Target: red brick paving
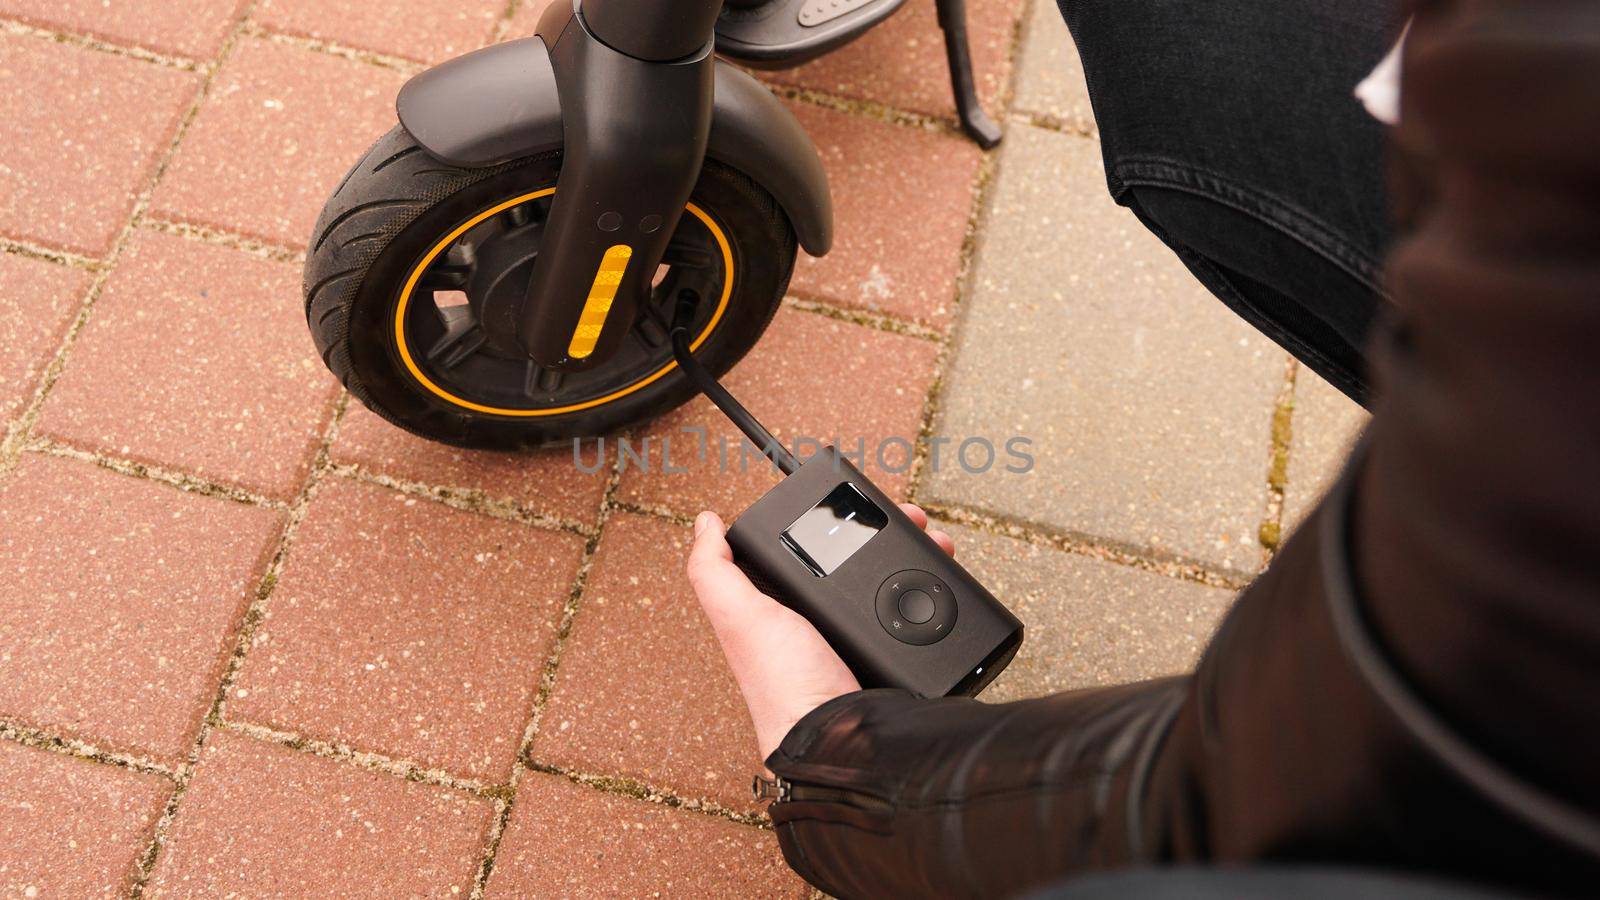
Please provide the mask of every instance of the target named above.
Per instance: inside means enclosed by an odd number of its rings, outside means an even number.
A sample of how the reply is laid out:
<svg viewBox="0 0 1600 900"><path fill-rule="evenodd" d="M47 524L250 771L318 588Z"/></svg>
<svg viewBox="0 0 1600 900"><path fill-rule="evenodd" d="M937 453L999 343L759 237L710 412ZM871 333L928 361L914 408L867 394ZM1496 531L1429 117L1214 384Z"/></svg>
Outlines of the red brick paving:
<svg viewBox="0 0 1600 900"><path fill-rule="evenodd" d="M0 716L172 763L185 756L213 696L242 608L254 592L282 519L278 512L190 494L168 486L114 473L74 460L29 456L0 480L0 666Z"/></svg>
<svg viewBox="0 0 1600 900"><path fill-rule="evenodd" d="M228 230L287 246L305 246L319 211L337 182L368 147L395 124L394 97L407 76L397 71L259 39L242 40L215 79L209 99L186 136L152 203L154 216Z"/></svg>
<svg viewBox="0 0 1600 900"><path fill-rule="evenodd" d="M228 704L227 716L289 729L493 781L506 779L532 708L532 700L579 562L583 540L575 536L471 513L373 486L335 479L324 483L311 506Z"/></svg>
<svg viewBox="0 0 1600 900"><path fill-rule="evenodd" d="M656 519L619 512L607 522L577 616L559 665L555 690L543 713L531 753L536 761L591 773L621 775L659 785L686 796L709 797L728 807L750 808L749 776L760 768L753 732L736 686L682 571L690 536L689 529Z"/></svg>
<svg viewBox="0 0 1600 900"><path fill-rule="evenodd" d="M5 161L0 167L0 235L94 257L105 254L125 223L158 158L165 151L199 80L195 74L29 36L0 33L0 122L5 122Z"/></svg>
<svg viewBox="0 0 1600 900"><path fill-rule="evenodd" d="M906 443L917 440L924 400L933 380L938 347L931 342L787 308L780 311L756 348L724 381L783 442L798 436L830 442L839 437L843 452L856 452L864 440L867 458L865 472L890 494L904 492L909 474L901 470L910 462ZM752 451L743 472L738 465L739 432L702 397L642 430L652 441L652 471L629 465L618 490L623 500L689 515L710 507L730 519L777 482L773 468ZM688 426L707 429L711 450L698 460L697 436L680 430ZM682 474L662 472L662 440L670 437L671 465L690 470ZM717 457L719 438L728 449L726 472ZM594 463L595 443L584 442L585 464ZM886 468L875 460L881 445Z"/></svg>
<svg viewBox="0 0 1600 900"><path fill-rule="evenodd" d="M89 282L88 273L55 264L13 255L0 255L0 424L19 412L33 395L38 379L54 353Z"/></svg>
<svg viewBox="0 0 1600 900"><path fill-rule="evenodd" d="M319 487L223 717L273 726L499 785L506 783L581 555L581 537L459 510L331 473ZM0 485L0 718L180 765L215 691L242 612L279 537L284 513L191 494L68 459L26 454ZM285 498L301 484L332 388L304 338L294 267L153 232L139 232L118 265L45 408L39 433ZM490 800L247 737L224 728L213 732L158 857L150 894L468 894L494 812ZM743 705L681 574L688 530L659 518L618 510L607 523L532 751L535 761L643 781L649 789L751 810L746 778L760 765ZM393 121L392 102L405 74L262 37L246 37L222 67L153 200L152 215L301 247L331 185ZM0 113L14 137L0 173L0 236L97 257L111 248L201 76L35 37L0 34ZM800 103L794 107L824 153L838 215L838 246L827 260L799 262L795 295L948 329L982 155L962 137ZM783 866L771 832L531 771L525 774L488 888L491 895L799 896L806 890ZM915 438L939 353L937 344L787 308L729 384L785 437ZM0 894L35 886L78 896L122 889L172 787L164 778L0 742L0 797L23 797L29 809L0 816ZM482 495L565 520L595 523L606 476L576 473L566 452L519 458L452 450L409 437L353 406L332 455L369 473ZM420 61L453 54L489 37L502 2L261 0L254 25ZM772 80L948 118L952 113L932 3L919 0L855 47ZM237 1L0 0L0 14L211 63ZM0 254L0 416L29 394L85 287L84 272ZM627 473L621 500L689 515L708 505L733 516L773 481L759 465L744 475ZM985 100L995 113L1019 0L974 0L972 17ZM701 400L640 432L690 450L685 423L737 434ZM547 0L523 0L506 36L528 35ZM904 492L907 476L866 467L889 491Z"/></svg>
<svg viewBox="0 0 1600 900"><path fill-rule="evenodd" d="M555 2L565 2L565 0L523 0L517 11L510 20L503 38L508 40L531 36L540 17L547 8Z"/></svg>
<svg viewBox="0 0 1600 900"><path fill-rule="evenodd" d="M73 444L189 472L282 499L293 497L304 480L332 409L336 387L324 369L306 332L299 300L300 267L167 235L147 232L136 236L117 270L111 276L46 404L37 430Z"/></svg>
<svg viewBox="0 0 1600 900"><path fill-rule="evenodd" d="M910 0L892 17L849 46L795 69L763 74L771 81L814 89L922 113L955 117L943 42L932 0ZM1023 6L1021 0L967 0L967 13L975 76L980 98L993 117L999 119L998 101L1009 78L1011 41Z"/></svg>
<svg viewBox="0 0 1600 900"><path fill-rule="evenodd" d="M414 783L219 730L211 736L160 853L149 887L152 896L326 896L330 897L465 896L470 892L493 809L488 800L428 784Z"/></svg>
<svg viewBox="0 0 1600 900"><path fill-rule="evenodd" d="M123 895L130 886L137 860L153 834L155 824L172 789L172 783L160 776L92 762L0 741L0 869L0 897L81 897Z"/></svg>
<svg viewBox="0 0 1600 900"><path fill-rule="evenodd" d="M570 446L529 453L506 453L466 450L424 440L390 424L352 399L333 448L334 462L356 464L365 472L459 490L480 491L489 499L509 501L531 512L589 525L595 522L608 475L606 470L586 474L575 466ZM584 446L586 465L593 462L592 444Z"/></svg>
<svg viewBox="0 0 1600 900"><path fill-rule="evenodd" d="M366 50L424 62L435 62L463 54L484 45L506 7L506 0L392 0L380 3L368 0L262 0L253 18L267 28Z"/></svg>
<svg viewBox="0 0 1600 900"><path fill-rule="evenodd" d="M835 213L835 247L819 260L801 253L790 288L799 295L885 313L944 328L953 317L961 250L974 204L974 190L981 153L972 143L948 134L893 125L809 105L790 104L818 148L828 172Z"/></svg>
<svg viewBox="0 0 1600 900"><path fill-rule="evenodd" d="M486 897L634 897L653 896L711 898L807 897L807 887L785 867L773 833L722 819L578 786L559 776L530 774L523 781L486 890Z"/></svg>
<svg viewBox="0 0 1600 900"><path fill-rule="evenodd" d="M241 0L161 0L157 2L131 2L127 0L0 0L0 15L11 16L33 25L87 35L115 44L136 46L162 53L200 59L212 57L219 48Z"/></svg>

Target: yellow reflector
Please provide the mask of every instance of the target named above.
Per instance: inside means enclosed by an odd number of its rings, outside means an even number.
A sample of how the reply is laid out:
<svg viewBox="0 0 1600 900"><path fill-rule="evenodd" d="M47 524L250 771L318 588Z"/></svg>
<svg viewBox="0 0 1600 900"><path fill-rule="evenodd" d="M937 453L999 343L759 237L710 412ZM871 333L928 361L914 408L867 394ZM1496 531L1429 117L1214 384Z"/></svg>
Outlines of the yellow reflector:
<svg viewBox="0 0 1600 900"><path fill-rule="evenodd" d="M568 353L570 357L577 359L585 358L593 352L632 255L632 247L620 244L611 246L604 253L576 327L569 343Z"/></svg>

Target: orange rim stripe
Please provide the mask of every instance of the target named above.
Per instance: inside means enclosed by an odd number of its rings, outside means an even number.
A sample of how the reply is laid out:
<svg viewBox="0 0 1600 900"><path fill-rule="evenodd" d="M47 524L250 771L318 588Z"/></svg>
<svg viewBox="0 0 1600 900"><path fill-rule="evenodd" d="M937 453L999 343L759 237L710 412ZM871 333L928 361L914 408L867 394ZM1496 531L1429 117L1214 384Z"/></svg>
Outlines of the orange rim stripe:
<svg viewBox="0 0 1600 900"><path fill-rule="evenodd" d="M543 409L521 409L487 406L457 396L434 383L418 366L407 344L404 326L405 314L418 281L437 256L464 233L485 220L516 205L553 194L556 188L546 188L510 199L476 215L452 231L432 248L411 272L399 296L394 316L394 339L403 363L414 379L429 392L451 404L478 412L511 417L536 417L557 415L589 409L612 402L652 384L677 367L676 361L671 361L653 373L609 394L579 403ZM705 211L693 203L687 203L686 211L698 218L711 232L720 248L725 266L724 284L713 316L702 331L691 343L691 349L698 349L717 327L727 309L734 280L734 264L730 245L722 230Z"/></svg>

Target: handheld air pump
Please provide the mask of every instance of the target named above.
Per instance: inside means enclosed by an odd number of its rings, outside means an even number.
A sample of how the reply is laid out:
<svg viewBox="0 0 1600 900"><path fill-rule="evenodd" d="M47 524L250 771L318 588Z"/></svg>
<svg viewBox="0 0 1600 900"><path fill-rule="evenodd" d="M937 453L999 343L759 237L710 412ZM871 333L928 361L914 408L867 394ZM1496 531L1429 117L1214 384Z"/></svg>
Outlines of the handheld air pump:
<svg viewBox="0 0 1600 900"><path fill-rule="evenodd" d="M810 620L865 687L899 687L927 697L977 694L1012 660L1023 639L1023 624L921 530L891 500L831 446L801 463L692 356L687 319L699 303L697 294L687 290L680 293L671 335L674 358L693 382L786 476L733 522L727 534L737 564L760 590Z"/></svg>

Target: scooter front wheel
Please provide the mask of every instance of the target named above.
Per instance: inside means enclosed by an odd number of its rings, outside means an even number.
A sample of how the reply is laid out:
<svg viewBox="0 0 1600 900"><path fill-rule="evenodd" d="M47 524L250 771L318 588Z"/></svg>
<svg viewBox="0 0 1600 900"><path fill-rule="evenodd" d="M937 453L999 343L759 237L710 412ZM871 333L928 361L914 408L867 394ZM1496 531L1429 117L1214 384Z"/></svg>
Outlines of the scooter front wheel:
<svg viewBox="0 0 1600 900"><path fill-rule="evenodd" d="M399 126L378 142L338 186L315 227L305 269L305 310L313 338L326 365L361 402L392 423L429 439L462 446L519 449L609 432L662 414L692 397L695 391L672 361L668 327L678 291L691 287L702 299L692 327L697 356L718 375L733 366L765 331L783 296L796 256L796 240L788 219L769 194L743 173L708 159L624 346L602 365L567 374L536 365L509 336L540 245L562 158L558 150L479 170L450 166L430 156Z"/></svg>

